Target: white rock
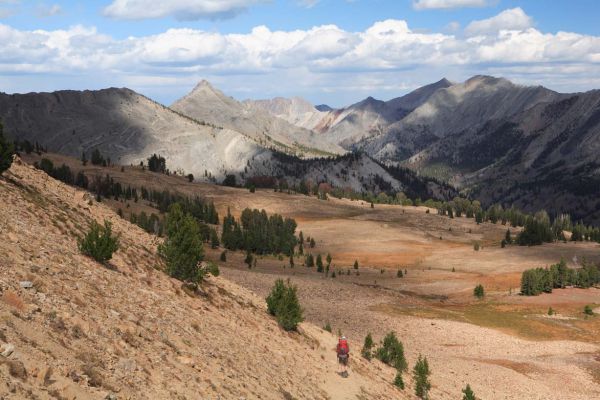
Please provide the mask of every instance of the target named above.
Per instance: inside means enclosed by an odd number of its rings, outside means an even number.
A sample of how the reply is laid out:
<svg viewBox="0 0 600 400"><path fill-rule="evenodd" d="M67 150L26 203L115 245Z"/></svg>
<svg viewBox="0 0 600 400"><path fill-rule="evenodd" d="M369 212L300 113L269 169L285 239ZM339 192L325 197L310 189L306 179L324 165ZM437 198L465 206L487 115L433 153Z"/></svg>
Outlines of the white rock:
<svg viewBox="0 0 600 400"><path fill-rule="evenodd" d="M7 343L2 346L2 351L0 354L4 357L8 357L13 353L15 349L14 345Z"/></svg>
<svg viewBox="0 0 600 400"><path fill-rule="evenodd" d="M26 289L33 288L33 283L30 281L22 281L19 283L21 287Z"/></svg>

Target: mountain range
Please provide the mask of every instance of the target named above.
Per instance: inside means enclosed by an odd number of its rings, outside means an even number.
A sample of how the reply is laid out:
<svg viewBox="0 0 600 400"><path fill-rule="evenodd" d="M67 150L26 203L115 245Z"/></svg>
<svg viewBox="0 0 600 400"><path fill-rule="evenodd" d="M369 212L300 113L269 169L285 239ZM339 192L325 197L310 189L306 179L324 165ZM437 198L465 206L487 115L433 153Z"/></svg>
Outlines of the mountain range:
<svg viewBox="0 0 600 400"><path fill-rule="evenodd" d="M7 132L16 138L37 141L51 150L74 156L98 148L119 163L137 163L155 152L167 157L170 168L193 173L198 178L222 179L226 174L234 174L242 181L255 176L274 176L296 182L303 179L351 188L356 191L410 191L409 184L392 171L398 166L414 170L424 190L414 195L456 194L444 182L465 195L480 199L484 204L501 203L505 206L515 205L530 212L544 207L551 213L569 212L577 219L600 223L600 91L564 94L539 86L521 86L502 78L475 76L460 84L444 79L388 101L367 98L349 106L335 109L325 105L315 106L299 97L239 101L227 96L203 80L190 93L166 107L128 89L108 89L97 91L61 91L52 93L0 94L0 114ZM351 157L343 155L350 152L358 153Z"/></svg>

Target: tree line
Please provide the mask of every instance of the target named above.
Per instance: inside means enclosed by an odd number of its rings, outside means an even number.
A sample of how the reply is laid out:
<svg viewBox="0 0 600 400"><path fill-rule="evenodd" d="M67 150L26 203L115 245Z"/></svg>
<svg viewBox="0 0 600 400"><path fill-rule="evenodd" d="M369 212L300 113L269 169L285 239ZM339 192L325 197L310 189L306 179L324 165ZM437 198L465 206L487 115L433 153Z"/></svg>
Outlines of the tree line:
<svg viewBox="0 0 600 400"><path fill-rule="evenodd" d="M221 240L223 246L230 250L244 250L250 253L265 254L278 254L282 253L291 256L297 243L295 232L297 225L296 220L289 218L284 218L278 214L268 215L265 210L250 209L246 208L242 213L238 221L231 214L229 208L227 214L223 220L223 226Z"/></svg>
<svg viewBox="0 0 600 400"><path fill-rule="evenodd" d="M534 296L544 293L551 293L553 289L562 288L569 286L574 286L582 288L588 288L597 285L600 281L600 273L598 266L586 263L579 269L568 268L564 259L558 263L546 268L536 268L523 271L521 281L521 295Z"/></svg>

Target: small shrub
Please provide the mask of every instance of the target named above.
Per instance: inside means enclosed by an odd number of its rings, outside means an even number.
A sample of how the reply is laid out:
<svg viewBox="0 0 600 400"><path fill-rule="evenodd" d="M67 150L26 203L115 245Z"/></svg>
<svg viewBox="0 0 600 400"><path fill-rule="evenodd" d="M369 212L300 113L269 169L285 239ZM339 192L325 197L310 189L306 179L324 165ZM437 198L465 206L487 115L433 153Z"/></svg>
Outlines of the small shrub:
<svg viewBox="0 0 600 400"><path fill-rule="evenodd" d="M551 316L555 314L555 312L552 307L549 307L548 311L548 315Z"/></svg>
<svg viewBox="0 0 600 400"><path fill-rule="evenodd" d="M114 252L118 250L119 244L118 237L112 235L112 227L111 223L105 220L104 222L104 226L100 226L96 221L93 220L89 231L84 238L79 241L79 248L82 253L92 258L101 263L105 263L111 259Z"/></svg>
<svg viewBox="0 0 600 400"><path fill-rule="evenodd" d="M397 272L397 275L395 275L399 278L402 278L403 277L403 273L401 269L400 268Z"/></svg>
<svg viewBox="0 0 600 400"><path fill-rule="evenodd" d="M364 341L363 347L361 351L361 355L368 360L371 360L372 356L372 349L374 345L374 343L372 337L370 333L368 333Z"/></svg>
<svg viewBox="0 0 600 400"><path fill-rule="evenodd" d="M480 246L479 242L475 242L474 246L474 250L477 251L479 251L480 250Z"/></svg>
<svg viewBox="0 0 600 400"><path fill-rule="evenodd" d="M473 293L476 298L481 299L483 298L485 294L484 291L484 287L480 284L478 284L474 289Z"/></svg>
<svg viewBox="0 0 600 400"><path fill-rule="evenodd" d="M403 375L399 372L398 371L393 382L396 387L403 390L405 387L402 376Z"/></svg>
<svg viewBox="0 0 600 400"><path fill-rule="evenodd" d="M221 253L220 257L220 261L225 262L226 262L227 258L226 256L226 252L225 250Z"/></svg>
<svg viewBox="0 0 600 400"><path fill-rule="evenodd" d="M594 315L594 312L591 306L589 305L585 305L584 310L584 314L587 315Z"/></svg>
<svg viewBox="0 0 600 400"><path fill-rule="evenodd" d="M353 264L354 269L358 269L359 268L359 264L357 260L355 260L354 265Z"/></svg>
<svg viewBox="0 0 600 400"><path fill-rule="evenodd" d="M332 331L332 330L331 326L329 322L327 322L323 328L326 331L331 333Z"/></svg>

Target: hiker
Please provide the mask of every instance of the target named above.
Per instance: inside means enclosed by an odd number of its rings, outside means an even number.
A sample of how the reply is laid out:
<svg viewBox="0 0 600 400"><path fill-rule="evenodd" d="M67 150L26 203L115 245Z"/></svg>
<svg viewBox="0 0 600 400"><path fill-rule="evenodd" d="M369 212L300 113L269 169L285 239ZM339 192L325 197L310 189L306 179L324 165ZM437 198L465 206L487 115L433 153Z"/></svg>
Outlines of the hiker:
<svg viewBox="0 0 600 400"><path fill-rule="evenodd" d="M338 360L340 367L340 374L346 378L348 374L347 370L347 366L349 358L349 346L346 337L342 336L338 341L337 350L337 354Z"/></svg>

